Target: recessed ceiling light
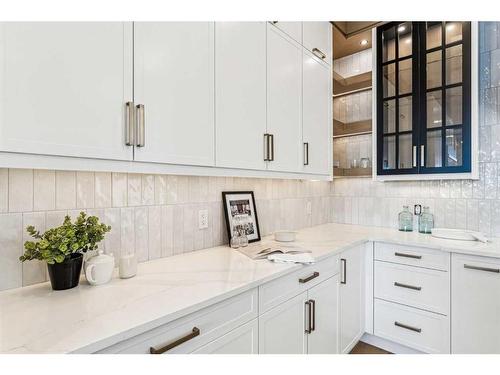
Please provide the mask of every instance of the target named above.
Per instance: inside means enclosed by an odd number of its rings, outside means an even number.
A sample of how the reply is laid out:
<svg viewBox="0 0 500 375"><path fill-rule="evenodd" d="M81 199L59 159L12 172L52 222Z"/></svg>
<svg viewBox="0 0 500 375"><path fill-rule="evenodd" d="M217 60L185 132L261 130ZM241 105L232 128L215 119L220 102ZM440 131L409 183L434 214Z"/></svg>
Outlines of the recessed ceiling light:
<svg viewBox="0 0 500 375"><path fill-rule="evenodd" d="M368 40L366 39L364 39L360 41L360 45L364 46L368 44Z"/></svg>
<svg viewBox="0 0 500 375"><path fill-rule="evenodd" d="M402 25L398 27L398 32L404 32L406 29L407 28L403 25Z"/></svg>

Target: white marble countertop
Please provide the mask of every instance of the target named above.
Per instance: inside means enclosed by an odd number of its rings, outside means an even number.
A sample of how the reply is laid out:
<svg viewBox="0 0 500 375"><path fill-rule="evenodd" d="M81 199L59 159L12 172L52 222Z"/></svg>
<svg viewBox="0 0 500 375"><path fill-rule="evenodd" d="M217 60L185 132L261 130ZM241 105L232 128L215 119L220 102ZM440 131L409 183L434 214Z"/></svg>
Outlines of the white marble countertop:
<svg viewBox="0 0 500 375"><path fill-rule="evenodd" d="M216 247L139 264L137 277L125 280L115 278L106 285L93 287L82 281L79 287L64 291L52 291L49 282L0 292L0 353L51 353L90 352L98 350L168 322L298 269L301 265L275 264L266 260L254 261L238 252L227 247ZM326 224L298 231L296 244L309 249L317 260L336 254L348 248L371 240L427 247L446 251L500 258L500 238L487 243L445 240L413 232L405 233L394 229L338 224Z"/></svg>

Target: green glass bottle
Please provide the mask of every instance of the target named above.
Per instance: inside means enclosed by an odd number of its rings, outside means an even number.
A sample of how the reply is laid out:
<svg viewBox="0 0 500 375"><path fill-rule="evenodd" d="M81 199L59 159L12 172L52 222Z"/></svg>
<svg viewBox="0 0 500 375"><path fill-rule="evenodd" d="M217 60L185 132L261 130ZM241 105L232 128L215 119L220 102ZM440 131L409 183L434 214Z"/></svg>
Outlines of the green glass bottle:
<svg viewBox="0 0 500 375"><path fill-rule="evenodd" d="M398 214L399 226L399 230L409 232L413 231L413 216L411 212L409 211L409 207L407 206L403 206L403 210Z"/></svg>
<svg viewBox="0 0 500 375"><path fill-rule="evenodd" d="M434 226L434 218L432 214L431 214L428 206L424 206L422 214L420 215L418 220L419 228L419 232L422 233L427 233L425 234L431 233L431 231Z"/></svg>

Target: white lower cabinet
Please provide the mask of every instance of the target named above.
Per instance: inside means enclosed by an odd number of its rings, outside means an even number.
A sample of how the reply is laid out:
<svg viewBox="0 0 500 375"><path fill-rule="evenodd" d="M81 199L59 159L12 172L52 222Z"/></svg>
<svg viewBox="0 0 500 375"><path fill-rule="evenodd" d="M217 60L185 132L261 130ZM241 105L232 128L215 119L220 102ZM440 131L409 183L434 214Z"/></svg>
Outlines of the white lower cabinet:
<svg viewBox="0 0 500 375"><path fill-rule="evenodd" d="M451 285L452 295L451 334L452 342L451 349L452 353L471 354L500 354L500 259L452 254L452 281Z"/></svg>
<svg viewBox="0 0 500 375"><path fill-rule="evenodd" d="M255 319L250 322L243 325L235 329L221 337L193 351L192 354L258 354L258 320Z"/></svg>
<svg viewBox="0 0 500 375"><path fill-rule="evenodd" d="M364 332L364 287L365 283L364 278L365 246L364 244L342 252L340 260L340 353L347 353L352 349Z"/></svg>
<svg viewBox="0 0 500 375"><path fill-rule="evenodd" d="M265 354L333 354L338 353L338 291L339 275L337 274L311 288L266 312L259 317L259 352Z"/></svg>

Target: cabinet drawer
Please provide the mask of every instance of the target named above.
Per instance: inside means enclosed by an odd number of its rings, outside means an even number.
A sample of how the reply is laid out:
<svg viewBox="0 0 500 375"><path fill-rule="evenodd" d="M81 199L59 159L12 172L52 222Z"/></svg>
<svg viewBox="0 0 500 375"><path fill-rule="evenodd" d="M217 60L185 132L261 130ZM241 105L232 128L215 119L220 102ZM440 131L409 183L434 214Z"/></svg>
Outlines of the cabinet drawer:
<svg viewBox="0 0 500 375"><path fill-rule="evenodd" d="M425 311L393 303L375 299L374 310L375 315L374 320L374 331L375 335L427 353L450 353L450 329L449 318L446 316Z"/></svg>
<svg viewBox="0 0 500 375"><path fill-rule="evenodd" d="M334 256L315 264L304 266L299 270L290 274L269 282L259 287L259 309L260 313L264 312L316 285L339 272L339 256Z"/></svg>
<svg viewBox="0 0 500 375"><path fill-rule="evenodd" d="M257 289L253 289L244 293L228 299L179 319L104 349L98 353L106 353L145 354L150 353L150 347L161 348L178 340L190 336L194 337L167 351L167 353L189 353L220 337L239 326L257 317L258 311ZM195 328L199 329L199 335L195 335Z"/></svg>
<svg viewBox="0 0 500 375"><path fill-rule="evenodd" d="M374 268L375 282L374 297L419 308L446 315L449 315L450 295L450 286L449 273L447 272L377 261L375 261Z"/></svg>
<svg viewBox="0 0 500 375"><path fill-rule="evenodd" d="M448 271L449 269L450 258L448 253L442 251L425 248L376 242L375 245L375 260L379 260L402 264Z"/></svg>

